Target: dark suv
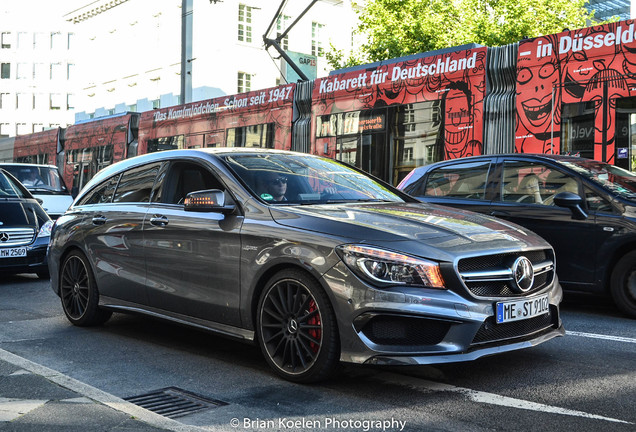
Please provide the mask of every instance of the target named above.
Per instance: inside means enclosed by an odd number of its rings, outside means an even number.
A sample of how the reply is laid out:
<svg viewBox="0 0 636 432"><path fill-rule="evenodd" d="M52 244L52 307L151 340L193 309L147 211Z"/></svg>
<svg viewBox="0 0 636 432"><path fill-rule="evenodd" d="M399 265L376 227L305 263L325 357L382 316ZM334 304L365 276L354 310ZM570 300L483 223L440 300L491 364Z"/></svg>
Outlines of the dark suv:
<svg viewBox="0 0 636 432"><path fill-rule="evenodd" d="M558 263L558 276L564 290L605 294L609 292L618 307L629 316L636 317L636 175L630 172L609 164L579 157L548 155L511 154L474 157L446 161L416 168L400 183L399 188L423 201L453 206L503 218L528 228L543 237L554 247Z"/></svg>
<svg viewBox="0 0 636 432"><path fill-rule="evenodd" d="M0 273L36 273L39 277L48 278L47 251L52 226L52 222L38 202L24 186L14 177L0 167Z"/></svg>

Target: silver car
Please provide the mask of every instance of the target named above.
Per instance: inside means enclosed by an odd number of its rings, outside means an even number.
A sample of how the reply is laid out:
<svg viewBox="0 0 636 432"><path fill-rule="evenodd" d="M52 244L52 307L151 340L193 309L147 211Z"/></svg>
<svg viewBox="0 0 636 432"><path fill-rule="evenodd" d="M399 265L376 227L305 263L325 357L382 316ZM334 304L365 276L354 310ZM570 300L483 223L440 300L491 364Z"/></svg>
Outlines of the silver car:
<svg viewBox="0 0 636 432"><path fill-rule="evenodd" d="M274 372L291 381L310 382L327 378L339 361L383 365L412 365L463 361L532 346L564 334L558 308L563 294L555 273L554 251L544 240L521 227L475 213L420 203L394 188L340 162L306 154L258 149L219 148L160 152L132 158L104 169L87 184L65 215L56 220L48 256L53 289L60 297L66 317L77 326L104 324L114 311L142 313L257 343Z"/></svg>

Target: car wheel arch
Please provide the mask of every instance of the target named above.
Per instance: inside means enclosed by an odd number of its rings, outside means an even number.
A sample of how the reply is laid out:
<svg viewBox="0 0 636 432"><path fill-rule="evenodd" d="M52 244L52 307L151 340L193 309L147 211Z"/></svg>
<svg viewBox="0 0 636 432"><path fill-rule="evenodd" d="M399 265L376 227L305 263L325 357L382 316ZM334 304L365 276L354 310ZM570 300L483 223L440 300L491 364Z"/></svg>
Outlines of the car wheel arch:
<svg viewBox="0 0 636 432"><path fill-rule="evenodd" d="M258 274L251 289L249 301L250 300L249 317L245 317L247 321L243 325L251 330L256 330L256 321L257 309L260 297L268 282L274 275L284 270L299 270L317 282L325 292L333 308L334 302L333 294L327 287L319 274L312 268L299 262L291 262L288 261L275 263Z"/></svg>
<svg viewBox="0 0 636 432"><path fill-rule="evenodd" d="M94 275L95 273L96 275L94 266L89 254L78 244L74 243L69 243L62 252L59 256L58 264L57 268L61 269L62 265L68 256L74 251L78 251L88 258L88 262ZM60 283L59 285L60 272L57 273L58 282L56 285L57 290L56 292L59 296L60 290Z"/></svg>

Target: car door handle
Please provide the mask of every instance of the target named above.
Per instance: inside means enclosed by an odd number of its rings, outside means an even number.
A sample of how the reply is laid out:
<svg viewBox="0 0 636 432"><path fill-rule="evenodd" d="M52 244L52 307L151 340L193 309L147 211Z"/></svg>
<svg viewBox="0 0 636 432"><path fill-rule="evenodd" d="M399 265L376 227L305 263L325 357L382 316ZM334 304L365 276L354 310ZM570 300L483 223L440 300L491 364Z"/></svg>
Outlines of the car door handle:
<svg viewBox="0 0 636 432"><path fill-rule="evenodd" d="M155 215L154 217L150 218L150 222L151 224L156 226L163 227L167 225L169 221L167 217L162 215Z"/></svg>
<svg viewBox="0 0 636 432"><path fill-rule="evenodd" d="M106 217L99 215L101 216L96 216L92 218L92 221L93 225L103 225L106 223L107 219Z"/></svg>

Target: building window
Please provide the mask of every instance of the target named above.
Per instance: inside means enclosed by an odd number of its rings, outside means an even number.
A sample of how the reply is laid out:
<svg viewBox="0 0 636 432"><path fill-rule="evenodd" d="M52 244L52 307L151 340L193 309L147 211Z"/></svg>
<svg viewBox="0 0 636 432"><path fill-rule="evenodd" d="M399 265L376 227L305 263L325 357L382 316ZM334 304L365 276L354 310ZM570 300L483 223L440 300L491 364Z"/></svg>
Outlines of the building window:
<svg viewBox="0 0 636 432"><path fill-rule="evenodd" d="M284 15L279 15L277 19L277 38L284 33L287 28L289 21L291 17ZM285 36L280 43L282 49L286 51L288 50L288 36Z"/></svg>
<svg viewBox="0 0 636 432"><path fill-rule="evenodd" d="M26 63L19 63L15 66L17 66L16 73L16 79L28 79L29 77L28 69L29 65Z"/></svg>
<svg viewBox="0 0 636 432"><path fill-rule="evenodd" d="M238 74L237 89L238 93L249 92L251 89L251 74L246 73L242 72L238 72Z"/></svg>
<svg viewBox="0 0 636 432"><path fill-rule="evenodd" d="M38 49L40 50L46 48L48 48L50 43L47 37L48 35L44 33L38 32L34 34L33 44L34 48L34 49Z"/></svg>
<svg viewBox="0 0 636 432"><path fill-rule="evenodd" d="M10 107L9 105L10 93L0 93L0 109L9 109Z"/></svg>
<svg viewBox="0 0 636 432"><path fill-rule="evenodd" d="M70 50L74 47L75 36L74 33L68 33L67 38L67 49Z"/></svg>
<svg viewBox="0 0 636 432"><path fill-rule="evenodd" d="M16 109L32 109L33 107L33 97L28 95L25 93L17 93L16 96Z"/></svg>
<svg viewBox="0 0 636 432"><path fill-rule="evenodd" d="M10 63L1 63L0 66L0 79L10 79L10 72L11 66L10 68Z"/></svg>
<svg viewBox="0 0 636 432"><path fill-rule="evenodd" d="M35 133L39 132L44 131L44 125L40 123L34 123L33 126L33 133Z"/></svg>
<svg viewBox="0 0 636 432"><path fill-rule="evenodd" d="M50 79L58 81L62 79L62 67L61 63L51 63L50 68Z"/></svg>
<svg viewBox="0 0 636 432"><path fill-rule="evenodd" d="M51 50L61 50L63 47L63 43L62 34L59 32L52 32L50 35L50 46Z"/></svg>
<svg viewBox="0 0 636 432"><path fill-rule="evenodd" d="M50 104L49 108L52 110L60 110L62 106L62 95L60 94L50 94Z"/></svg>
<svg viewBox="0 0 636 432"><path fill-rule="evenodd" d="M71 63L67 64L67 80L69 80L73 79L75 70L75 65Z"/></svg>
<svg viewBox="0 0 636 432"><path fill-rule="evenodd" d="M311 51L312 55L317 56L324 56L324 52L321 39L321 35L324 25L312 21L312 44Z"/></svg>
<svg viewBox="0 0 636 432"><path fill-rule="evenodd" d="M49 69L45 63L34 63L33 66L33 79L36 80L42 80L47 79L49 78L50 70L47 69Z"/></svg>
<svg viewBox="0 0 636 432"><path fill-rule="evenodd" d="M238 21L238 40L242 42L251 43L252 41L252 7L243 4L239 4Z"/></svg>
<svg viewBox="0 0 636 432"><path fill-rule="evenodd" d="M16 134L19 135L25 135L31 133L31 128L28 128L26 123L17 123L16 126Z"/></svg>
<svg viewBox="0 0 636 432"><path fill-rule="evenodd" d="M0 137L8 137L13 133L10 131L11 125L10 123L0 123Z"/></svg>
<svg viewBox="0 0 636 432"><path fill-rule="evenodd" d="M72 94L67 94L67 108L68 110L72 110L75 108L74 105L74 95Z"/></svg>
<svg viewBox="0 0 636 432"><path fill-rule="evenodd" d="M2 32L0 35L0 47L3 49L7 49L11 48L11 42L12 34L9 32Z"/></svg>
<svg viewBox="0 0 636 432"><path fill-rule="evenodd" d="M23 49L28 48L32 48L32 37L30 33L24 32L19 32L17 42L18 48Z"/></svg>

